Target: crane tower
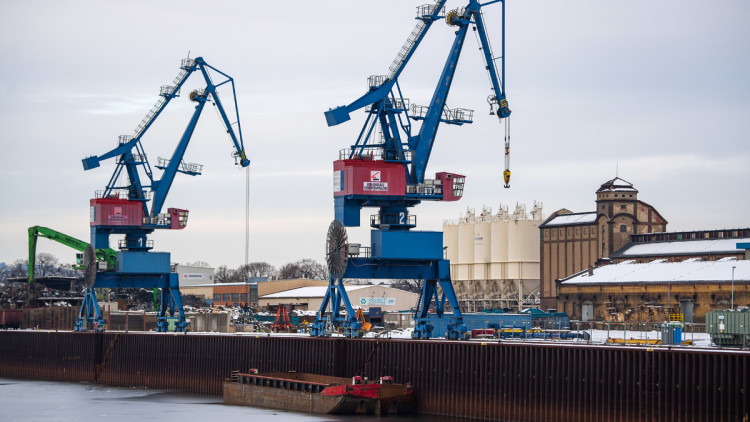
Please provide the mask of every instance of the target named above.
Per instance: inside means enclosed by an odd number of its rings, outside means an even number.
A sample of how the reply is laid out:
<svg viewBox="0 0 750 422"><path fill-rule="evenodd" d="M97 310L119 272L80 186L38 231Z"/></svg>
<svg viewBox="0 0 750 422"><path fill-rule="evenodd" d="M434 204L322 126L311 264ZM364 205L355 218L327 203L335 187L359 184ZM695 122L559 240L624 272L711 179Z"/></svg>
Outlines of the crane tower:
<svg viewBox="0 0 750 422"><path fill-rule="evenodd" d="M423 279L419 301L414 317L415 323L414 338L428 338L437 334L452 338L464 338L466 330L450 277L449 262L443 256L442 232L416 231L416 217L409 210L423 201L457 201L463 194L465 175L444 171L428 177L427 166L440 124L463 125L473 122L473 110L447 107L446 102L466 36L470 29L475 33L490 81L491 94L488 98L490 109L502 122L511 114L505 94L505 45L504 38L505 0L495 0L481 4L476 0L469 0L466 6L445 12L445 0L437 0L433 3L417 7L416 25L385 75L376 75L368 77L367 92L347 106L341 106L328 110L325 115L329 127L350 121L352 112L364 108L366 116L364 125L354 144L342 150L333 165L333 179L335 218L329 229L326 249L328 265L331 275L327 292L311 331L312 335L323 335L327 324L341 325L348 334L354 336L362 333L341 280L351 278L376 279ZM455 36L429 105L411 104L403 95L398 79L433 24L442 19L455 30ZM497 58L493 53L482 12L484 7L500 2L502 9L502 54ZM348 242L345 227L360 227L360 210L365 207L379 210L370 218L371 246L366 247ZM447 333L433 333L432 320L436 317L451 319ZM510 172L508 168L509 136L506 123L505 151L506 155L505 186L509 184ZM339 309L342 303L348 312L346 317L340 316ZM452 308L452 315L446 314L446 299ZM418 131L412 122L421 122ZM332 310L327 314L329 303ZM434 317L430 311L434 307Z"/></svg>
<svg viewBox="0 0 750 422"><path fill-rule="evenodd" d="M246 167L251 163L245 153L236 99L234 81L231 77L210 65L202 57L182 59L179 73L172 84L161 86L159 99L137 127L132 135L121 135L115 148L100 156L91 156L82 160L84 171L98 168L102 161L112 158L116 160L115 170L103 191L98 191L90 203L91 244L95 250L109 250L111 235L125 235L118 243L114 268L104 265L93 266L91 262L84 262L87 287L86 297L76 324L76 330L86 330L91 323L97 323L100 328L103 322L93 288L122 288L126 287L157 288L162 290L158 314L157 331L166 331L168 327L167 312L171 316L178 312L177 331L183 331L187 325L181 299L177 274L171 272L169 252L152 252L154 245L148 236L156 230L178 230L186 228L189 210L178 208L164 208L169 191L178 173L193 176L201 175L203 165L185 162L183 158L204 107L210 102L214 105L234 147L235 164ZM195 109L170 159L159 158L155 168L162 171L159 177L150 164L142 144L142 138L172 100L180 96L181 89L190 76L197 72L203 76L205 88L193 90L188 95L189 100L195 103ZM230 87L235 106L228 113L219 98L217 89L224 85Z"/></svg>

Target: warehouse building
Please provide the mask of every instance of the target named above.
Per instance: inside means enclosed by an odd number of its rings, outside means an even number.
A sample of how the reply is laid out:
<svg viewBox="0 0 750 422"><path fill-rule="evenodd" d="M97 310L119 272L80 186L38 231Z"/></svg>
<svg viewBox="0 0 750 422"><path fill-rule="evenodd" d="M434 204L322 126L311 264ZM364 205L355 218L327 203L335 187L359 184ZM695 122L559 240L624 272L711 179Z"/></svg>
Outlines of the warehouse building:
<svg viewBox="0 0 750 422"><path fill-rule="evenodd" d="M632 235L631 242L611 254L610 259L615 263L628 260L633 260L637 262L647 262L657 259L664 259L668 262L677 262L692 258L698 258L705 261L719 260L724 258L749 259L746 250L738 247L738 243L750 243L750 228L736 229L711 230L682 232L670 232Z"/></svg>
<svg viewBox="0 0 750 422"><path fill-rule="evenodd" d="M180 288L198 285L210 284L214 283L214 268L192 266L177 264L171 264L171 272L178 274Z"/></svg>
<svg viewBox="0 0 750 422"><path fill-rule="evenodd" d="M588 269L558 281L559 309L574 319L586 321L665 321L670 313L682 313L686 322L705 322L705 316L708 311L750 306L750 261L727 257L717 260L709 261L698 258L689 258L680 262L670 262L665 259L659 259L644 263L639 263L633 260Z"/></svg>
<svg viewBox="0 0 750 422"><path fill-rule="evenodd" d="M542 221L542 203L535 203L531 212L527 213L525 205L518 205L512 214L508 212L507 206L501 207L497 213L486 207L478 217L472 210L467 211L466 215L457 221L445 221L443 227L446 256L450 261L451 277L462 310L466 312L474 312L486 309L508 308L518 311L524 308L538 306L540 281L539 268L539 226Z"/></svg>
<svg viewBox="0 0 750 422"><path fill-rule="evenodd" d="M654 207L638 199L638 190L630 183L617 177L602 184L596 192L596 210L590 212L574 213L566 209L558 210L540 225L540 249L541 309L556 309L558 296L556 280L565 278L594 265L604 258L609 258L612 253L629 243L632 235L662 232L666 231L667 222Z"/></svg>
<svg viewBox="0 0 750 422"><path fill-rule="evenodd" d="M245 306L253 307L258 305L258 283L247 282L249 283L226 283L214 284L212 287L212 297L211 304L214 306L227 306L232 307Z"/></svg>
<svg viewBox="0 0 750 422"><path fill-rule="evenodd" d="M185 286L180 286L181 293L186 294L193 294L202 297L214 306L258 306L259 302L258 297L296 288L311 286L328 286L328 281L305 279L287 279L285 280L261 281L254 281L242 283L235 283L201 284Z"/></svg>
<svg viewBox="0 0 750 422"><path fill-rule="evenodd" d="M379 307L385 312L394 312L411 309L416 306L419 295L414 293L381 285L347 285L346 290L352 306L368 309L372 307ZM327 283L323 286L313 286L303 287L262 295L259 299L259 305L263 308L274 308L280 305L291 305L292 309L307 310L319 310L327 290Z"/></svg>

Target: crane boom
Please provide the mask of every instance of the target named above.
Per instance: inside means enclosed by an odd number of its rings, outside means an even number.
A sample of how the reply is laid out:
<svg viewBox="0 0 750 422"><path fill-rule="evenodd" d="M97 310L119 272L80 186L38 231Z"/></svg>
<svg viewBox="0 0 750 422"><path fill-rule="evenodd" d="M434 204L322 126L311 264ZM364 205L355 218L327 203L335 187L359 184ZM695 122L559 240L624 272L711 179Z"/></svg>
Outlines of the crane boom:
<svg viewBox="0 0 750 422"><path fill-rule="evenodd" d="M391 65L387 76L380 78L381 83L375 86L371 84L369 92L365 94L347 106L341 106L325 112L328 126L333 126L350 120L350 113L364 107L381 101L389 96L399 76L427 33L434 21L440 19L440 14L444 9L445 0L436 0L434 5L429 4L418 7L417 19L419 21Z"/></svg>
<svg viewBox="0 0 750 422"><path fill-rule="evenodd" d="M409 209L424 200L455 201L462 197L465 176L456 173L438 172L433 180L426 177L426 170L440 123L459 125L473 123L473 111L459 108L449 109L446 103L469 26L474 25L489 75L493 94L489 99L491 109L501 120L511 115L500 74L504 75L504 55L500 57L502 68L498 72L486 32L481 8L502 1L504 14L504 0L496 0L481 4L476 0L469 0L466 7L452 10L442 17L444 1L418 8L419 22L391 66L388 76L369 76L368 92L347 106L341 106L325 112L327 123L331 126L350 120L350 112L364 107L367 117L358 137L349 149L342 150L333 165L335 218L330 227L327 246L330 277L327 291L311 330L311 335L325 335L327 323L340 324L348 335L361 335L361 322L356 320L342 280L351 278L374 279L380 278L401 279L417 278L423 280L420 296L414 316L414 338L428 338L433 336L433 316L449 319L446 332L439 334L451 338L465 338L467 332L450 276L450 264L443 256L443 232L415 231L416 217L409 214ZM409 105L409 100L403 97L398 78L433 22L444 16L447 24L456 28L454 39L429 104L425 106ZM364 257L348 249L345 227L360 226L360 212L363 207L379 208L378 214L371 216L371 245ZM411 120L422 121L418 133L412 133ZM347 309L347 318L342 317L338 311L342 303ZM451 304L452 316L445 315L446 300ZM506 132L506 155L509 140ZM506 168L506 185L510 173ZM330 314L325 310L331 304Z"/></svg>
<svg viewBox="0 0 750 422"><path fill-rule="evenodd" d="M121 135L118 146L100 156L92 156L82 159L84 170L89 170L100 166L100 162L110 158L119 157L115 170L101 197L112 197L117 190L127 191L122 195L129 199L141 201L145 215L155 218L160 212L175 176L179 173L194 175L200 174L200 165L184 163L182 159L206 101L210 99L215 104L225 128L231 139L241 166L246 168L251 162L246 156L240 123L238 118L236 133L217 92L217 88L227 83L231 85L234 102L235 115L238 116L238 111L233 78L210 65L201 56L194 59L183 59L180 72L175 79L175 85L162 86L159 99L136 129L133 137ZM142 138L173 98L179 96L180 90L191 74L198 70L207 84L204 89L191 92L190 99L198 103L195 111L181 139L170 160L156 166L164 169L161 179L155 179L141 142ZM116 184L123 169L127 172L129 182L127 186L117 186ZM213 81L208 70L214 71L226 79L216 85ZM139 167L143 169L144 173L149 180L149 185L143 185L139 173ZM149 211L147 202L152 194L154 201Z"/></svg>
<svg viewBox="0 0 750 422"><path fill-rule="evenodd" d="M91 277L93 285L87 285L86 296L76 323L76 330L86 329L90 322L101 327L102 322L93 288L113 288L132 287L161 289L157 331L167 331L169 324L167 312L173 316L176 309L179 313L179 320L175 325L177 330L184 331L187 325L181 298L178 275L170 270L171 255L167 252L152 252L153 242L147 238L155 229L182 229L186 227L188 210L171 208L162 212L177 173L195 176L202 173L202 165L184 162L184 156L197 124L207 102L213 103L234 146L235 163L247 168L250 162L245 153L233 78L198 58L182 60L180 72L171 85L161 87L160 98L136 128L133 136L121 135L117 146L101 156L91 156L81 160L86 171L100 166L101 161L117 157L115 169L104 191L98 192L90 202L91 212L91 244L98 249L109 249L110 235L123 233L126 237L120 241L114 264L110 271L97 272ZM197 71L201 74L206 88L191 91L188 98L197 104L191 117L170 158L160 158L154 167L163 171L160 178L155 177L142 145L142 138L171 101L178 96L188 77ZM219 97L217 89L224 85L231 85L236 121L232 122ZM119 184L123 175L128 176L125 185ZM219 75L219 83L214 83L213 77Z"/></svg>
<svg viewBox="0 0 750 422"><path fill-rule="evenodd" d="M468 24L462 24L456 32L455 39L431 100L418 134L409 141L415 152L415 156L411 171L412 178L418 183L424 183L426 169L439 125L442 119L447 99L466 35Z"/></svg>
<svg viewBox="0 0 750 422"><path fill-rule="evenodd" d="M67 246L80 252L84 252L89 243L49 228L40 226L33 226L28 229L29 241L28 281L31 283L34 279L37 239L40 237L47 238ZM107 263L108 268L115 268L116 251L108 248L94 250L97 261ZM79 266L82 263L78 262Z"/></svg>

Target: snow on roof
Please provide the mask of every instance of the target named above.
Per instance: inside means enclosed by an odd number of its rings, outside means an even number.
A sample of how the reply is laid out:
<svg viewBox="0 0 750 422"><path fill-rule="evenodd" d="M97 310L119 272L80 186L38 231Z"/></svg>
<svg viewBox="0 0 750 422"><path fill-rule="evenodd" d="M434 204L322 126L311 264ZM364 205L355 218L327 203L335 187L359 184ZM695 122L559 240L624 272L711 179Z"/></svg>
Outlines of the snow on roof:
<svg viewBox="0 0 750 422"><path fill-rule="evenodd" d="M574 224L590 224L595 222L597 217L597 212L588 212L586 213L562 214L556 216L551 220L544 224L545 227L548 226L573 225Z"/></svg>
<svg viewBox="0 0 750 422"><path fill-rule="evenodd" d="M681 262L673 263L666 263L661 260L657 260L649 263L637 264L632 263L607 265L593 269L593 276L586 271L563 280L562 284L596 284L619 283L641 283L645 282L660 283L730 282L734 270L734 282L750 282L750 260L724 261Z"/></svg>
<svg viewBox="0 0 750 422"><path fill-rule="evenodd" d="M626 191L637 192L637 190L633 187L632 183L626 181L618 177L616 177L608 181L601 185L597 192L608 191Z"/></svg>
<svg viewBox="0 0 750 422"><path fill-rule="evenodd" d="M292 298L303 297L307 298L312 297L324 297L329 286L308 286L288 290L262 296L263 299L278 298ZM368 285L358 285L354 286L347 286L345 287L348 292L374 286Z"/></svg>
<svg viewBox="0 0 750 422"><path fill-rule="evenodd" d="M632 243L623 251L614 255L625 257L633 256L656 255L702 254L731 253L741 252L737 247L737 243L746 241L750 241L750 238L727 238L721 239L685 240L679 241L636 243Z"/></svg>

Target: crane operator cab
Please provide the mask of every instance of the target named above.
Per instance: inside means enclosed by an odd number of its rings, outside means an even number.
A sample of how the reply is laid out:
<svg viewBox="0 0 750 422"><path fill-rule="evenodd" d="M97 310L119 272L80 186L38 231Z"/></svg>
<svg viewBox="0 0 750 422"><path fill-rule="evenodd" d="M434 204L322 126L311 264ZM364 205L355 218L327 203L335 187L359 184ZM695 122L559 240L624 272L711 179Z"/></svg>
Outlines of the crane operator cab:
<svg viewBox="0 0 750 422"><path fill-rule="evenodd" d="M423 200L452 201L459 200L463 194L465 176L456 173L442 172L437 173L434 179L426 179L421 183L409 184L403 163L378 159L372 155L360 155L355 158L334 161L333 185L336 208L336 218L340 219L347 227L359 226L360 208L365 207L378 207L386 201L402 201L412 207ZM388 217L380 215L381 219Z"/></svg>

